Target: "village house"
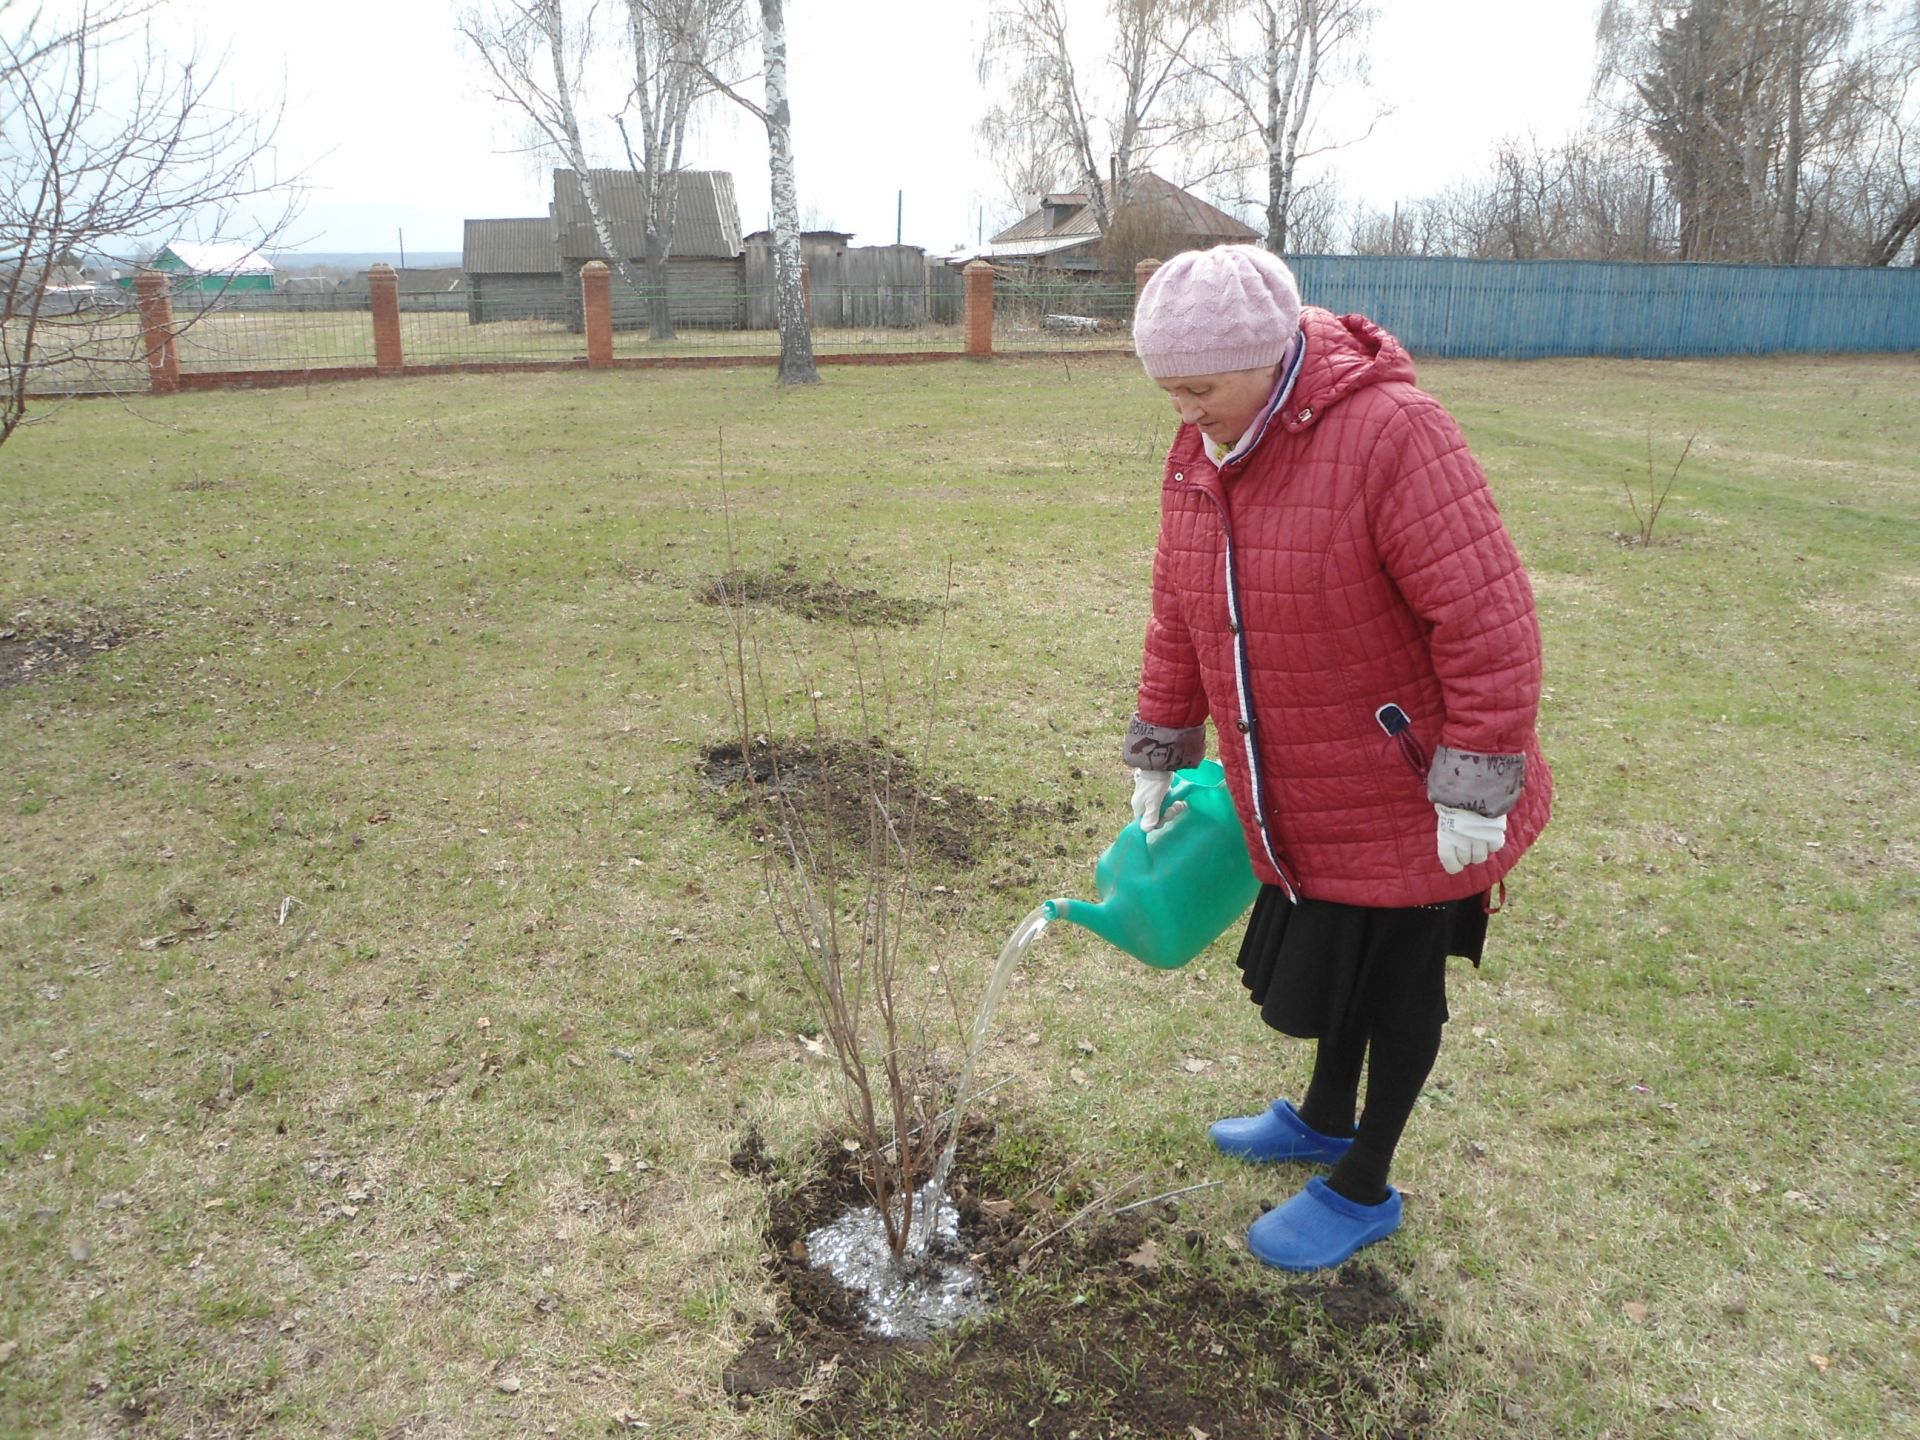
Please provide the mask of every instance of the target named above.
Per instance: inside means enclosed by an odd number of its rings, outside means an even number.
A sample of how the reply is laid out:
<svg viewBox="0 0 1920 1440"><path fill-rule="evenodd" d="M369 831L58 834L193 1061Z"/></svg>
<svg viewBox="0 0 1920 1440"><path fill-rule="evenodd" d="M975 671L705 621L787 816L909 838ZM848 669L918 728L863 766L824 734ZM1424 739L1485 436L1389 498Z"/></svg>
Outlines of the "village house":
<svg viewBox="0 0 1920 1440"><path fill-rule="evenodd" d="M990 242L957 258L984 258L999 269L1041 274L1130 280L1133 262L1150 254L1158 258L1184 251L1231 243L1259 243L1260 232L1151 172L1135 174L1129 203L1115 219L1115 235L1103 237L1086 192L1057 193L1040 196L1034 209L1018 222L993 236Z"/></svg>

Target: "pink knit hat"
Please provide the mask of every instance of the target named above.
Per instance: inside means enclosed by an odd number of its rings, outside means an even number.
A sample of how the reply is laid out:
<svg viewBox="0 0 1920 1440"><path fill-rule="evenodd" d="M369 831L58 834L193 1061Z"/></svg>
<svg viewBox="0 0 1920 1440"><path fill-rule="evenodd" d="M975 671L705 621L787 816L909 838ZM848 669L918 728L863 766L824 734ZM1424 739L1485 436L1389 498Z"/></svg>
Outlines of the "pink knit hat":
<svg viewBox="0 0 1920 1440"><path fill-rule="evenodd" d="M1286 264L1266 249L1251 245L1228 245L1175 255L1153 274L1137 300L1133 329L1135 350L1148 374L1155 379L1223 373L1279 363L1298 331L1301 304L1295 279Z"/></svg>

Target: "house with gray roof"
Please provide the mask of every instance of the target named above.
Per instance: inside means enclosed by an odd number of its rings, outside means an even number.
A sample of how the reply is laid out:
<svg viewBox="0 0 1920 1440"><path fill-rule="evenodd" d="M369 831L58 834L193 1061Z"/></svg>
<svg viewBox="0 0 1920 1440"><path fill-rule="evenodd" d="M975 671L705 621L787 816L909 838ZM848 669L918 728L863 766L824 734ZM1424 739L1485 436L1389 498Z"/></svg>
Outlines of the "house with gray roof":
<svg viewBox="0 0 1920 1440"><path fill-rule="evenodd" d="M741 284L742 236L732 177L728 171L682 171L668 266L671 315L676 325L736 327L745 322ZM640 175L630 170L594 169L589 172L598 202L636 285L645 284L645 207ZM611 263L592 222L578 173L567 168L554 171L553 217L562 268L576 280L581 266L596 258ZM644 299L617 278L611 293L615 329L646 324Z"/></svg>
<svg viewBox="0 0 1920 1440"><path fill-rule="evenodd" d="M990 243L965 253L964 259L983 258L994 264L1018 269L1075 273L1091 277L1103 271L1102 236L1086 192L1065 192L1040 196L1034 210L1015 224L993 236ZM1150 171L1133 176L1132 192L1123 220L1132 234L1153 237L1151 249L1162 256L1229 243L1258 243L1260 232Z"/></svg>
<svg viewBox="0 0 1920 1440"><path fill-rule="evenodd" d="M581 324L579 272L591 260L613 261L599 240L578 174L569 168L553 171L553 199L547 217L467 220L463 259L471 320L476 322L534 317ZM737 326L744 320L740 279L742 244L731 173L721 171L682 171L669 267L670 303L675 324ZM615 328L630 328L646 324L645 298L634 288L645 283L645 209L639 174L626 170L591 169L592 188L635 285L615 283L612 294Z"/></svg>
<svg viewBox="0 0 1920 1440"><path fill-rule="evenodd" d="M550 217L521 218L469 219L464 222L462 270L466 278L467 307L470 323L526 319L565 320L570 313L567 278L563 278L560 253ZM573 281L576 309L578 285Z"/></svg>

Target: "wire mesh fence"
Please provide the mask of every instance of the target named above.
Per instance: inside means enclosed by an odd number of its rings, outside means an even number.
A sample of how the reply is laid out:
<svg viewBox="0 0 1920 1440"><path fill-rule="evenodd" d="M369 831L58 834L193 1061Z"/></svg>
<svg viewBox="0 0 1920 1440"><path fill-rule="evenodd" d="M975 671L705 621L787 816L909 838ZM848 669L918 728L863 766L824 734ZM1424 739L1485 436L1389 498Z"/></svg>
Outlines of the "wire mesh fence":
<svg viewBox="0 0 1920 1440"><path fill-rule="evenodd" d="M0 352L10 372L15 364L30 363L28 394L46 396L98 393L126 393L148 387L141 322L132 298L114 290L90 297L87 303L61 305L58 313L15 317L0 326Z"/></svg>
<svg viewBox="0 0 1920 1440"><path fill-rule="evenodd" d="M377 364L373 304L369 290L348 285L324 289L300 286L265 291L205 293L185 285L172 292L172 331L182 377L365 370ZM582 363L588 354L582 288L573 276L472 276L461 286L399 293L398 324L404 365ZM682 278L660 295L647 289L643 278L619 277L610 286L614 360L773 357L780 353L777 291L708 277ZM822 284L807 292L814 352L822 357L965 353L967 343L963 292L957 272L930 271L923 283ZM30 390L39 394L129 391L149 385L141 314L133 295L116 289L39 321ZM1128 347L1132 286L1003 281L995 298L995 345L1008 351ZM23 353L11 326L0 337L8 355ZM665 334L655 336L656 308L670 321Z"/></svg>
<svg viewBox="0 0 1920 1440"><path fill-rule="evenodd" d="M1067 279L1028 280L1000 278L994 286L994 345L995 351L1108 350L1129 352L1132 345L1131 325L1136 293L1134 285Z"/></svg>

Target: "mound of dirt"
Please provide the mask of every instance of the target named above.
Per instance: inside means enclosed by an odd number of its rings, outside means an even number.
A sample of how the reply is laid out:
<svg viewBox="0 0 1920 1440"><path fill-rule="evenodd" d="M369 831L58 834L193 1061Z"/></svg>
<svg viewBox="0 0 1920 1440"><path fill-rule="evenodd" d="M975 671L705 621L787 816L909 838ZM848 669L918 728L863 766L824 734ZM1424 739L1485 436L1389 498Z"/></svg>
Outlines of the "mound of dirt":
<svg viewBox="0 0 1920 1440"><path fill-rule="evenodd" d="M882 811L896 834L913 845L917 863L966 869L978 862L977 845L990 832L988 802L960 787L931 783L910 758L879 741L826 740L812 741L757 740L744 758L740 743L716 744L703 752L702 775L709 788L722 796L721 817L744 826L757 842L783 838L790 830L819 840L829 834L844 857L858 856L870 845Z"/></svg>
<svg viewBox="0 0 1920 1440"><path fill-rule="evenodd" d="M933 602L879 595L875 590L849 588L830 578L812 578L802 574L798 560L788 560L767 571L732 570L701 587L700 598L707 604L769 604L814 622L830 620L877 628L894 628L922 623L937 607Z"/></svg>
<svg viewBox="0 0 1920 1440"><path fill-rule="evenodd" d="M33 631L18 627L0 628L0 689L81 664L99 654L110 651L131 638L129 629L114 623L103 621L74 630Z"/></svg>
<svg viewBox="0 0 1920 1440"><path fill-rule="evenodd" d="M858 1298L808 1262L804 1237L864 1198L853 1162L836 1145L824 1147L809 1181L788 1185L754 1136L735 1155L735 1166L769 1186L768 1265L780 1298L779 1321L762 1325L725 1372L726 1389L743 1408L759 1396L792 1390L802 1397L801 1433L818 1436L863 1434L1068 1440L1075 1436L1206 1436L1210 1440L1262 1440L1273 1435L1420 1437L1431 1424L1422 1396L1437 1382L1424 1362L1440 1335L1375 1264L1357 1262L1326 1276L1282 1277L1182 1222L1172 1203L1067 1225L1066 1218L1093 1197L1084 1181L1063 1179L1021 1195L995 1195L981 1177L993 1172L994 1131L983 1124L964 1134L952 1190L961 1210L961 1246L986 1279L998 1305L991 1317L924 1343L889 1341L868 1335Z"/></svg>

